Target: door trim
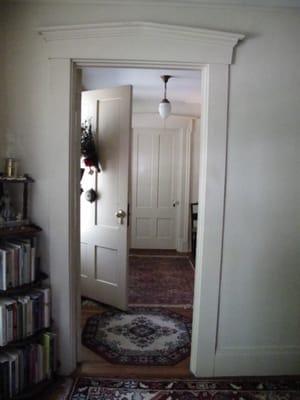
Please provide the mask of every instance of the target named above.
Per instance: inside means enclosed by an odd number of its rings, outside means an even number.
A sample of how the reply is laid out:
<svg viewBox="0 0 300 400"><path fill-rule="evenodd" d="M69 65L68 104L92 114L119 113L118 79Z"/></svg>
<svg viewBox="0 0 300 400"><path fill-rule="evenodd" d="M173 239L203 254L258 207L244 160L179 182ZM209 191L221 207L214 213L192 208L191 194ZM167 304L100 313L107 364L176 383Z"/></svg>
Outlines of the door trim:
<svg viewBox="0 0 300 400"><path fill-rule="evenodd" d="M127 22L87 26L42 28L38 31L46 41L50 62L49 119L48 124L50 175L48 180L49 194L49 227L50 273L53 291L53 312L60 335L59 353L61 357L61 374L70 374L76 367L77 359L75 329L79 328L78 307L79 302L78 279L80 273L78 251L78 230L79 162L73 162L79 155L79 132L74 127L76 117L74 95L78 89L74 77L78 66L132 67L193 69L201 71L203 101L202 105L199 195L199 232L197 236L197 244L191 361L191 370L197 376L214 376L217 347L219 302L221 277L225 191L225 176L227 147L227 114L229 65L232 61L233 47L245 36L236 34L192 28L140 22ZM59 198L53 194L58 185L61 191Z"/></svg>

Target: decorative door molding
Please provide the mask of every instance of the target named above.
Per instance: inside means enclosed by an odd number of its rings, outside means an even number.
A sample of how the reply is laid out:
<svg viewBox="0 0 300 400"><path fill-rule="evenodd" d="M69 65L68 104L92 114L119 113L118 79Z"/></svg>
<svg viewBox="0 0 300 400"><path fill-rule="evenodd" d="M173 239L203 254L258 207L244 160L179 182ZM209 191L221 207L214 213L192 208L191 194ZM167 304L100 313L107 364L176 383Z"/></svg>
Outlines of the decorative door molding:
<svg viewBox="0 0 300 400"><path fill-rule="evenodd" d="M76 195L79 191L79 164L75 161L79 154L79 133L74 97L78 89L75 77L78 67L87 66L183 68L201 70L202 76L201 145L199 192L199 207L196 266L191 365L191 369L196 376L213 376L215 372L216 353L218 329L219 295L221 275L225 189L226 148L227 140L227 118L229 65L232 61L233 48L245 35L182 26L132 21L119 23L105 23L94 25L47 27L38 29L42 39L46 41L50 67L48 145L50 158L49 173L49 228L50 268L53 291L53 309L60 334L59 352L61 361L61 373L69 374L75 369L77 360L75 331L79 328L78 307L79 301L78 278L80 273L78 252L79 238L78 232L79 210L79 203ZM53 195L60 186L60 197Z"/></svg>

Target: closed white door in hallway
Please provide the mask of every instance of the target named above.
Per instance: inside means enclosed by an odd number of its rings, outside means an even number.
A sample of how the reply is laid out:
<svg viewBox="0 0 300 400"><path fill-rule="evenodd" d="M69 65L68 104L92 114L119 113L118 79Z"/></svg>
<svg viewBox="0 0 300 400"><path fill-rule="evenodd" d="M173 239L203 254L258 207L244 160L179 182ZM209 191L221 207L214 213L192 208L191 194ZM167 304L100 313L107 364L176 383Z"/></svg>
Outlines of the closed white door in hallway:
<svg viewBox="0 0 300 400"><path fill-rule="evenodd" d="M177 197L177 186L176 159L179 153L178 148L178 142L179 132L175 129L135 129L133 133L132 152L132 201L131 248L176 249L176 208L178 204Z"/></svg>

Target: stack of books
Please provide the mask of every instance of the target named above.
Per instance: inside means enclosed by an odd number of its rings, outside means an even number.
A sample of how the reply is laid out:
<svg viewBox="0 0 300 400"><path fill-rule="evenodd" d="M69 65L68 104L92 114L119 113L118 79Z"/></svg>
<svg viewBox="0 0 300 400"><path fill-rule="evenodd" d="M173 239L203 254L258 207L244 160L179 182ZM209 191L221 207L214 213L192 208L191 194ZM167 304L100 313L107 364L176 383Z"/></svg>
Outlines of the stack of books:
<svg viewBox="0 0 300 400"><path fill-rule="evenodd" d="M32 335L42 329L50 327L51 320L50 303L50 288L39 288L37 289L32 289L22 296L6 297L0 298L0 346L4 346L11 342L17 341Z"/></svg>
<svg viewBox="0 0 300 400"><path fill-rule="evenodd" d="M0 290L4 291L8 289L28 284L36 280L38 275L36 259L36 251L37 245L35 236L31 238L18 238L0 242Z"/></svg>
<svg viewBox="0 0 300 400"><path fill-rule="evenodd" d="M7 400L29 389L36 384L51 378L57 367L56 351L57 341L56 334L51 332L46 332L41 334L38 340L30 344L17 346L12 349L8 349L5 351L0 351L0 396L1 400Z"/></svg>

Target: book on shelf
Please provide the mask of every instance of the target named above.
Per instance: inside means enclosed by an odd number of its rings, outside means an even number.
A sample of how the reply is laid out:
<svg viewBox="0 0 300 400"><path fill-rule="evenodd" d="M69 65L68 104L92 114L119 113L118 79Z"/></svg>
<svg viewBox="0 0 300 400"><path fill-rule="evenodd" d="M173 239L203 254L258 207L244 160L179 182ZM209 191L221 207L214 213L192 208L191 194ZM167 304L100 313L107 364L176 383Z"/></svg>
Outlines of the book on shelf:
<svg viewBox="0 0 300 400"><path fill-rule="evenodd" d="M9 367L9 359L5 354L0 352L0 393L2 393L2 399L8 399L10 395L10 388Z"/></svg>
<svg viewBox="0 0 300 400"><path fill-rule="evenodd" d="M57 343L57 335L51 331L42 333L33 343L19 345L13 348L0 351L0 398L4 400L8 400L37 384L46 380L51 379L57 367L56 351Z"/></svg>
<svg viewBox="0 0 300 400"><path fill-rule="evenodd" d="M32 335L41 330L50 327L51 312L50 309L50 288L40 288L29 290L24 296L15 296L0 298L0 346L4 346L12 342L20 340Z"/></svg>
<svg viewBox="0 0 300 400"><path fill-rule="evenodd" d="M34 282L38 277L37 248L37 237L29 238L3 240L0 243L0 290L4 291L10 288L14 288Z"/></svg>

